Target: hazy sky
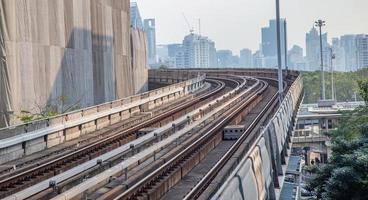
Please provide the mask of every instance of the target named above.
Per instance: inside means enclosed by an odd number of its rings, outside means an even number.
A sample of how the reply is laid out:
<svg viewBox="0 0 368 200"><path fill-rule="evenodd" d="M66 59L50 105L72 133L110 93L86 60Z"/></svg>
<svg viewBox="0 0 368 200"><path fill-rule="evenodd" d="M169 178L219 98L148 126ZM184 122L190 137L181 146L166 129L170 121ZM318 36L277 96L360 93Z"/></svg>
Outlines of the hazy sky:
<svg viewBox="0 0 368 200"><path fill-rule="evenodd" d="M189 28L185 21L182 13L184 13L192 25L198 32L198 18L201 18L201 30L202 34L215 41L217 49L229 49L233 50L235 54L239 54L239 50L243 48L249 48L253 50L258 50L261 39L261 27L268 25L268 20L275 17L275 0L137 0L142 18L156 18L156 24L157 44L181 43L184 36L189 33ZM289 39L288 43L289 49L294 43L305 48L305 33L310 30L315 20L319 18L326 20L327 26L323 29L329 33L329 38L351 33L368 33L368 0L280 0L281 8L281 17L286 17L288 24L288 35Z"/></svg>

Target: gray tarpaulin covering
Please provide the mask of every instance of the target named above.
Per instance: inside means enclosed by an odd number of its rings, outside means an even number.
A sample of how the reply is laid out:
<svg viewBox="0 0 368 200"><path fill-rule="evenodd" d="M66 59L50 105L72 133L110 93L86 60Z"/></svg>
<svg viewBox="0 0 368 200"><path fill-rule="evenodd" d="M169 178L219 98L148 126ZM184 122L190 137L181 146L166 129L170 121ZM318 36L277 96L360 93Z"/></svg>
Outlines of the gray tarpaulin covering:
<svg viewBox="0 0 368 200"><path fill-rule="evenodd" d="M0 54L1 60L0 67L0 126L4 125L5 121L9 121L9 115L3 115L15 111L13 117L23 110L33 112L37 112L39 108L49 104L61 110L76 104L82 107L90 106L134 94L139 91L145 90L147 81L147 61L145 57L146 45L144 33L134 30L130 31L130 9L129 0L1 0L0 11Z"/></svg>

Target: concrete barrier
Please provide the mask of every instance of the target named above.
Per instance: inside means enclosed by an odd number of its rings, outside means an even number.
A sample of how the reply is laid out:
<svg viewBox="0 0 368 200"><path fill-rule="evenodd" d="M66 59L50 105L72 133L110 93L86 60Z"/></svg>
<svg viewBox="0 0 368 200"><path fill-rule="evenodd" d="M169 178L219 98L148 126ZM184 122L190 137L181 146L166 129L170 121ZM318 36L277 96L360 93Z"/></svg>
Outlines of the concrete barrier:
<svg viewBox="0 0 368 200"><path fill-rule="evenodd" d="M165 83L182 81L176 77L183 72L187 78L184 82L181 82L151 91L125 98L86 108L61 115L52 118L0 129L0 164L43 150L80 137L82 135L90 133L104 128L116 123L129 119L132 115L136 115L150 110L165 103L175 100L179 94L184 95L193 92L199 88L191 90L185 90L185 87L195 85L203 86L205 75L201 75L197 72L189 73L183 71L175 74L157 70L155 71L150 70L153 77L160 77L160 81L164 76Z"/></svg>
<svg viewBox="0 0 368 200"><path fill-rule="evenodd" d="M292 122L296 115L302 96L302 90L303 84L299 75L298 77L291 86L281 105L269 123L265 126L260 135L249 151L240 156L243 158L238 162L235 170L227 177L223 181L220 188L216 192L211 199L225 199L223 200L242 199L260 200L269 199L277 199L274 188L277 184L273 181L278 179L277 175L283 175L283 173L281 165L284 154L282 152L286 150L287 141L293 126ZM257 72L257 76L262 74Z"/></svg>

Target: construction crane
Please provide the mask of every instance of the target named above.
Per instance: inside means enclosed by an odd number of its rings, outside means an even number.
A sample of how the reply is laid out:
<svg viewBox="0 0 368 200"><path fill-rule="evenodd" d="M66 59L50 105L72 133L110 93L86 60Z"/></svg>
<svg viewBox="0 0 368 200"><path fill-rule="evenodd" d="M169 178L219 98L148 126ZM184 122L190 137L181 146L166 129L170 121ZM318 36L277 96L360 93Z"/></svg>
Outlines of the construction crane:
<svg viewBox="0 0 368 200"><path fill-rule="evenodd" d="M194 27L191 26L189 22L184 13L182 13L185 20L188 26L189 30L189 31L192 35L194 32Z"/></svg>

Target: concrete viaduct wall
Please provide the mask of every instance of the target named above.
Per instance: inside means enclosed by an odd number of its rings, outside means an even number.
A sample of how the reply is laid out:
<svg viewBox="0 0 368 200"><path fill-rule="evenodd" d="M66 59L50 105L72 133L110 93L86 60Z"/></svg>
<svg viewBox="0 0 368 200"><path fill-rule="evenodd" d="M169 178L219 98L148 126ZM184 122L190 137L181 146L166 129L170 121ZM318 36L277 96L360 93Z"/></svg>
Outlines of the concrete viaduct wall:
<svg viewBox="0 0 368 200"><path fill-rule="evenodd" d="M302 98L302 90L303 84L300 75L294 82L290 88L281 105L267 126L263 129L261 134L251 148L237 164L237 166L227 178L225 177L222 185L212 199L234 200L238 199L249 200L277 199L274 188L280 186L279 176L283 175L282 164L285 164L285 158L292 131L295 125L295 119L300 102Z"/></svg>
<svg viewBox="0 0 368 200"><path fill-rule="evenodd" d="M63 111L76 104L82 108L91 106L133 95L145 90L147 81L147 71L146 42L145 35L142 31L130 29L130 0L0 0L0 7L0 112L0 127L16 124L22 111L38 113L40 108L51 107L53 111Z"/></svg>
<svg viewBox="0 0 368 200"><path fill-rule="evenodd" d="M193 73L189 73L185 72L170 76L164 72L150 72L151 80L160 80L164 76L166 82L177 83L168 86L133 96L128 97L68 113L52 118L0 129L0 164L49 148L70 140L77 138L83 134L87 134L124 120L135 114L147 111L163 104L195 91L203 86L205 75L201 75L197 72Z"/></svg>

